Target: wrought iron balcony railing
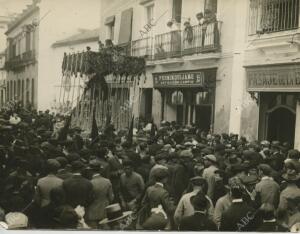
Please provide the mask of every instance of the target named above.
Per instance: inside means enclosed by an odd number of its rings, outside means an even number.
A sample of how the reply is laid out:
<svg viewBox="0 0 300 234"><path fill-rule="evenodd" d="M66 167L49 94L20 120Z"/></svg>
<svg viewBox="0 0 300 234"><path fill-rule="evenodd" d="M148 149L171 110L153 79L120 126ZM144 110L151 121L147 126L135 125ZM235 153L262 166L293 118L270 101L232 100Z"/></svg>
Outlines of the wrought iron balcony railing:
<svg viewBox="0 0 300 234"><path fill-rule="evenodd" d="M9 60L5 62L5 69L8 70L15 70L25 66L33 62L35 62L35 51L33 50L25 52L22 55L18 55L14 57L9 59Z"/></svg>
<svg viewBox="0 0 300 234"><path fill-rule="evenodd" d="M250 0L249 25L249 35L268 33L297 29L299 25L299 4L300 0Z"/></svg>
<svg viewBox="0 0 300 234"><path fill-rule="evenodd" d="M157 59L157 60L161 59L184 56L185 55L190 55L199 53L212 52L218 51L221 47L220 44L220 40L221 22L214 22L204 25L199 25L187 27L183 30L178 30L162 34L156 35L155 38L150 37L133 41L132 42L131 55L136 56L141 56L146 57L147 60Z"/></svg>
<svg viewBox="0 0 300 234"><path fill-rule="evenodd" d="M155 36L155 45L154 58L157 59L162 59L175 57L179 57L181 54L181 30L178 30L174 31L158 35Z"/></svg>
<svg viewBox="0 0 300 234"><path fill-rule="evenodd" d="M147 61L148 60L152 60L153 58L153 39L152 37L148 37L148 38L139 39L139 40L132 41L131 50L131 54L132 56L141 57L145 57Z"/></svg>
<svg viewBox="0 0 300 234"><path fill-rule="evenodd" d="M183 56L184 55L188 55L198 53L210 52L215 51L220 49L220 35L221 23L219 22L215 22L204 25L194 25L196 26L186 28L183 32L182 49Z"/></svg>

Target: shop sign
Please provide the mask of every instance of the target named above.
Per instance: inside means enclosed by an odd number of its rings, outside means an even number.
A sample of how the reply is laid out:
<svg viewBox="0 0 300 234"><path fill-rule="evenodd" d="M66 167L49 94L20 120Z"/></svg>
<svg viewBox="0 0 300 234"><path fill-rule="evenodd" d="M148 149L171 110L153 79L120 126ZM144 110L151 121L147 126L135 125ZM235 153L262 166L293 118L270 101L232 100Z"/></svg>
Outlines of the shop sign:
<svg viewBox="0 0 300 234"><path fill-rule="evenodd" d="M295 91L300 91L300 66L294 65L290 65L288 66L273 66L254 68L247 68L247 91L267 91L274 92L274 91L278 92L282 91L284 92L288 91L292 92Z"/></svg>
<svg viewBox="0 0 300 234"><path fill-rule="evenodd" d="M192 71L194 72L189 72L169 73L153 74L154 82L154 87L156 88L179 87L204 87L206 83L206 76L205 78L206 73L203 71Z"/></svg>

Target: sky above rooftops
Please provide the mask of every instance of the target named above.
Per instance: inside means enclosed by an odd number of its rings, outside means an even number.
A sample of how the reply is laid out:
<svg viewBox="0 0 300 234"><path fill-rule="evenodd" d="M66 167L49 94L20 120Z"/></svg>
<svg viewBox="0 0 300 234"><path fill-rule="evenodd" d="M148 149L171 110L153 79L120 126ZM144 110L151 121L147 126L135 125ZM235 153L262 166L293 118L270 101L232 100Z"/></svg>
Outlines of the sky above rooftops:
<svg viewBox="0 0 300 234"><path fill-rule="evenodd" d="M26 5L30 5L32 2L32 0L0 0L0 16L9 16L16 13L18 14L22 12L22 10L26 8Z"/></svg>

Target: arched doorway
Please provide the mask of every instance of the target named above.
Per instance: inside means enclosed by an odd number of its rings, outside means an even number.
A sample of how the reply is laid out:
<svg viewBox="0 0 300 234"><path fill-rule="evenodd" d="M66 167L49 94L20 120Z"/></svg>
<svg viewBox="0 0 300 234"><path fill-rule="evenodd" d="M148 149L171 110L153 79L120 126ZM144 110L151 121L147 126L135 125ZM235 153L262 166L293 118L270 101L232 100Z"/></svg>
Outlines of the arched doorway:
<svg viewBox="0 0 300 234"><path fill-rule="evenodd" d="M288 142L292 145L294 144L295 128L295 123L296 115L294 110L286 106L280 105L282 106L279 106L275 107L267 112L267 138L271 141L278 140L281 142Z"/></svg>

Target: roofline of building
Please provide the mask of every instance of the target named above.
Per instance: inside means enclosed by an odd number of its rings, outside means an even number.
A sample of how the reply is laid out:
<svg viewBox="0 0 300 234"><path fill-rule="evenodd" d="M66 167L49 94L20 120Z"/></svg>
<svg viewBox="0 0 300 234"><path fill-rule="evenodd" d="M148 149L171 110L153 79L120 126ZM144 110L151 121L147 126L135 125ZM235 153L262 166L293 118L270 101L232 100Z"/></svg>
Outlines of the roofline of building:
<svg viewBox="0 0 300 234"><path fill-rule="evenodd" d="M5 31L6 36L8 34L18 26L26 19L34 13L39 10L39 7L36 5L32 5L32 7L31 7L24 12L18 17L10 24L8 24L8 28L6 32Z"/></svg>
<svg viewBox="0 0 300 234"><path fill-rule="evenodd" d="M52 45L53 48L61 47L70 45L74 45L82 43L89 42L99 41L99 36L93 36L93 37L81 39L75 40L56 42L53 44Z"/></svg>

